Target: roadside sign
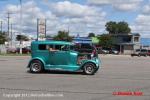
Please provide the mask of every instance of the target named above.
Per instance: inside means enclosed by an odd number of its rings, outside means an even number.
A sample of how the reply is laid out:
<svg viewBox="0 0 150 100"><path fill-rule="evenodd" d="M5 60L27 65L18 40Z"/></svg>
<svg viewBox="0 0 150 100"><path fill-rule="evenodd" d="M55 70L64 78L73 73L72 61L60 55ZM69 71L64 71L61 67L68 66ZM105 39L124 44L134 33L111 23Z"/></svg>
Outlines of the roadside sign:
<svg viewBox="0 0 150 100"><path fill-rule="evenodd" d="M45 40L46 38L46 19L37 19L37 40Z"/></svg>

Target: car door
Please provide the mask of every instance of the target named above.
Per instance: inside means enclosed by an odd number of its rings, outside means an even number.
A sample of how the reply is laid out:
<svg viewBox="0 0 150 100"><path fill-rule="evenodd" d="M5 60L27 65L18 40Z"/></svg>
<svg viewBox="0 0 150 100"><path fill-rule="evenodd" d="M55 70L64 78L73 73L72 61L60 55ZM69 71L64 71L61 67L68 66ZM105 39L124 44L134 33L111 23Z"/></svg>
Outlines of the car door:
<svg viewBox="0 0 150 100"><path fill-rule="evenodd" d="M68 65L69 61L69 54L70 56L69 51L65 50L63 50L61 49L62 45L58 45L60 46L56 45L59 47L61 48L57 48L56 46L54 48L58 50L50 51L49 52L49 61L50 65Z"/></svg>
<svg viewBox="0 0 150 100"><path fill-rule="evenodd" d="M50 57L49 61L50 59L49 63L52 65L67 65L68 63L69 57L69 53L66 51L50 51L49 54L49 59Z"/></svg>

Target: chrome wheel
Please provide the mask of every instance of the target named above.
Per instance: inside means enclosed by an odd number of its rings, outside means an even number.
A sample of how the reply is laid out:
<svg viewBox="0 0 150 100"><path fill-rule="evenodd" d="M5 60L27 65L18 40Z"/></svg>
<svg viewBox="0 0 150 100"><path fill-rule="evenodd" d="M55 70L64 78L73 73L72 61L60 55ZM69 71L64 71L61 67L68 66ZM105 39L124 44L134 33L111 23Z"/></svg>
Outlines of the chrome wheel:
<svg viewBox="0 0 150 100"><path fill-rule="evenodd" d="M38 73L41 72L43 67L41 62L37 60L35 60L31 62L30 67L30 71L34 73Z"/></svg>
<svg viewBox="0 0 150 100"><path fill-rule="evenodd" d="M88 63L84 65L84 73L88 75L93 75L95 72L95 65L91 63Z"/></svg>

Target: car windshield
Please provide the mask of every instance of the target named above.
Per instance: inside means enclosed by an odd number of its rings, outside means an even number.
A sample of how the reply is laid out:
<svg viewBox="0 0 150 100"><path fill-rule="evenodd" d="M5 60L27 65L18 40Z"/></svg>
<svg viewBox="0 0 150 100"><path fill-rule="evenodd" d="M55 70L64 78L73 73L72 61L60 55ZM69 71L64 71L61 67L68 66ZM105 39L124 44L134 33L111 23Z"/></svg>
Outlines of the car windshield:
<svg viewBox="0 0 150 100"><path fill-rule="evenodd" d="M142 49L141 52L147 52L147 50L146 49Z"/></svg>
<svg viewBox="0 0 150 100"><path fill-rule="evenodd" d="M102 49L105 50L110 51L112 49L110 48L103 47Z"/></svg>
<svg viewBox="0 0 150 100"><path fill-rule="evenodd" d="M136 52L147 52L149 50L143 49L137 49Z"/></svg>
<svg viewBox="0 0 150 100"><path fill-rule="evenodd" d="M140 50L141 49L137 49L136 52L139 52Z"/></svg>
<svg viewBox="0 0 150 100"><path fill-rule="evenodd" d="M70 45L62 45L61 48L62 51L68 51L70 49L69 46Z"/></svg>

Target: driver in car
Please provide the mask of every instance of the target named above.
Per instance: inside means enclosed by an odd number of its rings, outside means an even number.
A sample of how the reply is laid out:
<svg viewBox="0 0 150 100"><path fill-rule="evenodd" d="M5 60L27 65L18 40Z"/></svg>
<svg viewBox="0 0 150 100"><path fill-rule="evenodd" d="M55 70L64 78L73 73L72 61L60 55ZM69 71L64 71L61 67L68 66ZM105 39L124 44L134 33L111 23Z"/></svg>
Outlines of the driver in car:
<svg viewBox="0 0 150 100"><path fill-rule="evenodd" d="M49 48L49 51L60 51L57 49L53 48Z"/></svg>

